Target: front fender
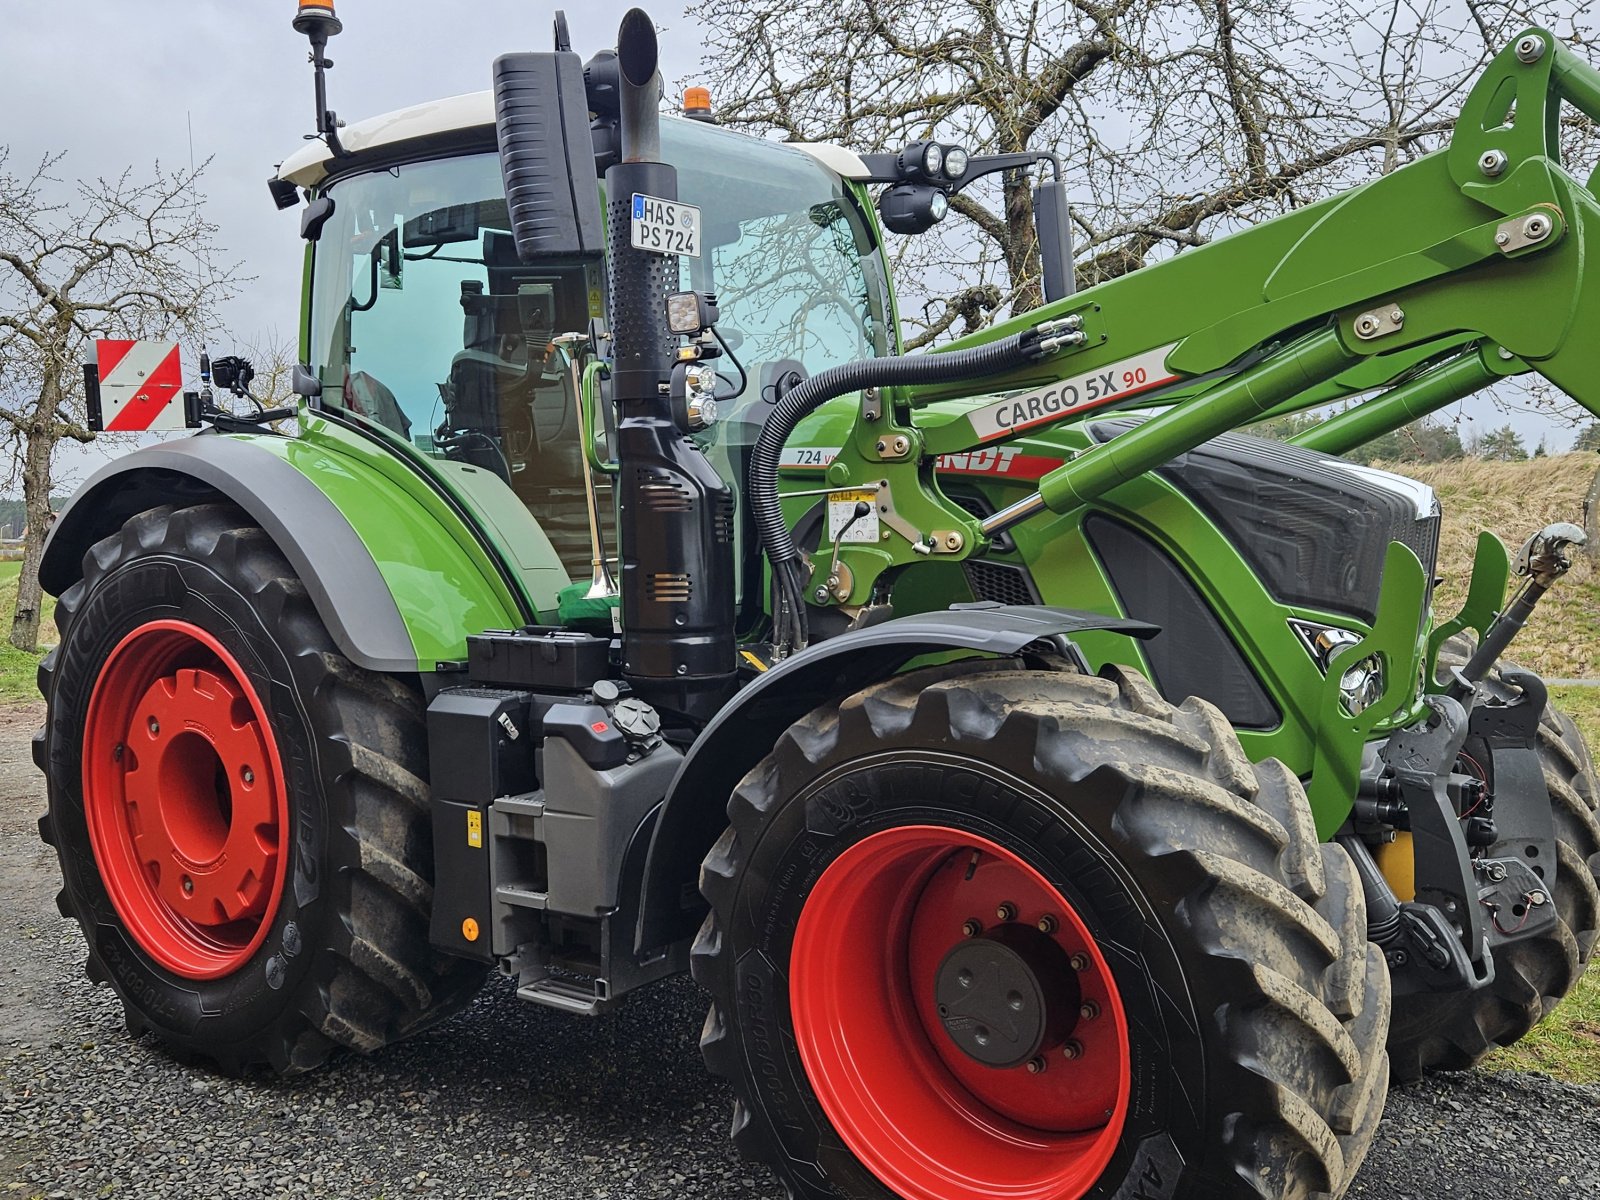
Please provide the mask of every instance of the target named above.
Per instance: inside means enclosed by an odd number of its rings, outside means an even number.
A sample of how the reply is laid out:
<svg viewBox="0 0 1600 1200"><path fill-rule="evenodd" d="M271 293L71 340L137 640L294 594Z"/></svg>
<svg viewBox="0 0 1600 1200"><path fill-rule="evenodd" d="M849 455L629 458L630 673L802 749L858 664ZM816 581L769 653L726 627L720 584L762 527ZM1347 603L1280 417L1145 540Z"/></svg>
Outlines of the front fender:
<svg viewBox="0 0 1600 1200"><path fill-rule="evenodd" d="M1008 657L1041 640L1093 630L1107 630L1135 637L1153 637L1160 629L1145 622L1040 606L1004 606L988 602L902 618L829 639L789 659L759 677L725 705L692 746L667 793L646 862L637 940L639 950L647 955L693 935L705 912L696 886L700 864L726 826L726 804L739 780L762 759L795 720L827 701L841 699L902 669L916 657L955 650Z"/></svg>
<svg viewBox="0 0 1600 1200"><path fill-rule="evenodd" d="M40 574L44 589L57 596L81 577L83 554L136 513L161 504L225 500L236 504L269 534L304 583L319 614L341 652L363 667L384 672L434 671L438 662L464 658L466 635L531 619L464 522L356 458L307 441L262 434L230 436L207 433L139 449L102 468L75 494L58 519L46 544Z"/></svg>

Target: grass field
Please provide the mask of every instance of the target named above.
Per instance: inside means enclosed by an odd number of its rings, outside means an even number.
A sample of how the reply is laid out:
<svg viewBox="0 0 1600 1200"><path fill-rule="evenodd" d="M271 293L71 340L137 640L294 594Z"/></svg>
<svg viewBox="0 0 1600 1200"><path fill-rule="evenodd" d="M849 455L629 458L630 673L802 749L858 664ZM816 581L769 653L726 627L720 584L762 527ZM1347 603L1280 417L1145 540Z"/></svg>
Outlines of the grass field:
<svg viewBox="0 0 1600 1200"><path fill-rule="evenodd" d="M18 577L21 564L17 561L0 561L0 702L32 701L39 698L34 681L39 656L16 650L5 642L15 610ZM40 630L40 639L47 645L55 639L54 598L45 597Z"/></svg>
<svg viewBox="0 0 1600 1200"><path fill-rule="evenodd" d="M1443 580L1437 592L1436 611L1441 620L1454 615L1465 598L1478 534L1484 528L1498 535L1514 556L1527 536L1554 520L1581 522L1584 500L1600 468L1600 454L1572 453L1511 464L1474 460L1395 468L1436 488L1444 515L1438 571ZM1600 678L1600 548L1594 553L1580 554L1572 571L1545 596L1524 632L1513 645L1511 658L1549 678Z"/></svg>

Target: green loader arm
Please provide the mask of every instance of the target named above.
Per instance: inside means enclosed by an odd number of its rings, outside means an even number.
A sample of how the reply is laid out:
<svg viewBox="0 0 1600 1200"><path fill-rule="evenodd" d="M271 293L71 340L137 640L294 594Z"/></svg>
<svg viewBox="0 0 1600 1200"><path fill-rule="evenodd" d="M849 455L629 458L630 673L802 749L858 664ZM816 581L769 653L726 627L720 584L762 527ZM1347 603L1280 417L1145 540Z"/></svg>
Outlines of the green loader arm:
<svg viewBox="0 0 1600 1200"><path fill-rule="evenodd" d="M1563 101L1600 120L1600 74L1543 29L1529 29L1497 57L1469 94L1449 147L1375 181L952 342L948 350L968 348L1040 326L1064 331L1064 351L981 383L987 397L973 400L974 384L935 384L864 397L861 417L827 471L828 486L874 490L887 529L880 543L839 547L843 573L820 561L814 591L842 604L868 604L883 572L931 557L961 558L981 551L989 537L1040 511L1068 512L1220 434L1270 415L1384 389L1300 441L1336 453L1511 374L1534 370L1600 415L1600 273L1585 273L1585 256L1600 237L1600 177L1582 183L1561 167L1557 125ZM1034 496L980 522L941 494L930 465L934 457L1002 444L1026 432L1133 404L1165 409L1115 440L1090 449L1043 477Z"/></svg>

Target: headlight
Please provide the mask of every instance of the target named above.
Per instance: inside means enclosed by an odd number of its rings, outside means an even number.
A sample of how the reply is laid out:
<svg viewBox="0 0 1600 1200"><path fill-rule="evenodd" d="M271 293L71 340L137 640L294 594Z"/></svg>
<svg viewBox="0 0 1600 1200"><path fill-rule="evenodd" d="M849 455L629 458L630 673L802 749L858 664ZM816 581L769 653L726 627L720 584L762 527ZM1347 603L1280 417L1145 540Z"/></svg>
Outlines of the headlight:
<svg viewBox="0 0 1600 1200"><path fill-rule="evenodd" d="M965 172L969 162L968 152L964 148L957 146L952 146L945 151L943 168L946 177L952 180L958 180Z"/></svg>
<svg viewBox="0 0 1600 1200"><path fill-rule="evenodd" d="M879 197L878 206L885 226L894 233L913 234L924 232L945 217L949 206L948 197L938 188L924 184L904 182L888 187Z"/></svg>
<svg viewBox="0 0 1600 1200"><path fill-rule="evenodd" d="M686 336L697 336L703 327L701 298L698 293L692 291L670 294L665 301L669 327L673 333Z"/></svg>
<svg viewBox="0 0 1600 1200"><path fill-rule="evenodd" d="M1351 717L1358 716L1381 698L1385 688L1385 683L1382 659L1377 655L1371 655L1344 669L1340 679L1339 687L1342 706Z"/></svg>
<svg viewBox="0 0 1600 1200"><path fill-rule="evenodd" d="M945 157L943 148L937 143L929 142L923 152L922 164L925 175L930 179L937 178L944 164Z"/></svg>
<svg viewBox="0 0 1600 1200"><path fill-rule="evenodd" d="M715 395L718 379L715 369L706 364L698 364L688 368L686 374L685 414L690 431L702 431L715 423L718 413Z"/></svg>

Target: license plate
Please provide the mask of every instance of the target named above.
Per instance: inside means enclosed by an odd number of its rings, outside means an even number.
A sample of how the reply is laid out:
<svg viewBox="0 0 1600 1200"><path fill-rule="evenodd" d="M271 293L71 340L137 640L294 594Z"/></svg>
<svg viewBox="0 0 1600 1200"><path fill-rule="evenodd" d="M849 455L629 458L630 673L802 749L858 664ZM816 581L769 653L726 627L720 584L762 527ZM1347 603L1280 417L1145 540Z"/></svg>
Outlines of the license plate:
<svg viewBox="0 0 1600 1200"><path fill-rule="evenodd" d="M696 206L635 193L632 198L631 245L637 249L672 255L700 256L701 212Z"/></svg>

